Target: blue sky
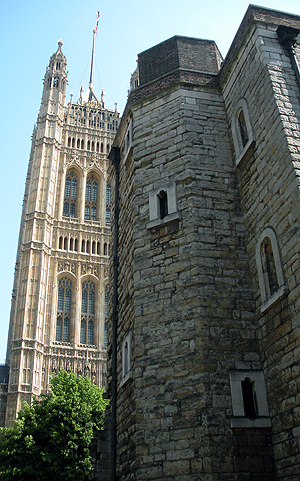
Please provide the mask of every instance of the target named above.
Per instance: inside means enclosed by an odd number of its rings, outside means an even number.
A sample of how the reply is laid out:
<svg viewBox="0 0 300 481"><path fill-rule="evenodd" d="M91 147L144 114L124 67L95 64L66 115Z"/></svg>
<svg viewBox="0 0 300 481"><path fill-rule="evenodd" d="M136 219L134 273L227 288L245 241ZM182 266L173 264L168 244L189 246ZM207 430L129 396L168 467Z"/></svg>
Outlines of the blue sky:
<svg viewBox="0 0 300 481"><path fill-rule="evenodd" d="M42 90L42 82L50 56L57 50L57 40L62 39L64 43L63 51L68 60L69 82L66 95L69 101L71 91L78 99L81 83L86 89L88 85L93 28L96 20L96 10L100 10L101 14L95 52L94 84L95 92L100 96L102 87L105 92L106 107L113 109L116 100L121 113L125 105L130 76L136 66L136 57L138 53L174 35L182 35L215 40L223 56L225 56L248 6L248 2L243 0L184 0L151 0L121 0L109 1L97 0L0 0L0 20L1 70L0 83L1 107L0 161L1 165L0 190L0 223L1 227L0 240L0 364L5 358L14 269L24 189L29 156L32 131L38 115ZM264 0L262 6L300 15L300 0Z"/></svg>

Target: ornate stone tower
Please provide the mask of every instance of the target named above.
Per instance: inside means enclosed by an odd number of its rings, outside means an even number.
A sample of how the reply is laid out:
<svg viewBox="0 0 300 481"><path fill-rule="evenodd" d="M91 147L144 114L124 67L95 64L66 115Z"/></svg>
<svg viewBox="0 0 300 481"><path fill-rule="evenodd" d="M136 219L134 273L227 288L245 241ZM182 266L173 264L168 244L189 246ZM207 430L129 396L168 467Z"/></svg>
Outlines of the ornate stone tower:
<svg viewBox="0 0 300 481"><path fill-rule="evenodd" d="M36 127L34 129L25 192L14 284L6 363L9 367L8 393L2 395L1 423L10 426L24 400L30 401L32 396L47 391L50 374L60 369L71 369L76 373L90 376L99 387L103 384L106 353L105 317L107 295L105 288L108 278L108 259L110 239L110 187L106 182L106 157L118 126L119 111L105 109L104 92L100 101L93 90L92 77L85 95L82 86L79 101L65 105L65 95L67 82L66 59L62 52L62 41L59 41L56 53L52 55L45 75L41 105Z"/></svg>

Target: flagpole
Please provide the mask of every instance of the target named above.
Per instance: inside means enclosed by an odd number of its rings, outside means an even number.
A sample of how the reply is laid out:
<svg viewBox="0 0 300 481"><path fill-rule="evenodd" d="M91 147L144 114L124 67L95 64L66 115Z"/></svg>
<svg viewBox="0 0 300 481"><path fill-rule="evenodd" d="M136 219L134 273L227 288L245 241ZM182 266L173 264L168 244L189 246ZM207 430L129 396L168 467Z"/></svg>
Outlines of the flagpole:
<svg viewBox="0 0 300 481"><path fill-rule="evenodd" d="M93 32L93 41L92 52L91 63L90 78L89 83L89 87L92 88L93 74L93 68L94 58L95 44L96 30L94 27Z"/></svg>
<svg viewBox="0 0 300 481"><path fill-rule="evenodd" d="M99 19L101 14L99 11L96 11L96 17L97 15L96 22L96 26L93 30L93 36L92 53L91 62L90 77L89 81L90 97L90 101L91 99L93 87L93 67L94 61L95 43L96 35L97 35Z"/></svg>

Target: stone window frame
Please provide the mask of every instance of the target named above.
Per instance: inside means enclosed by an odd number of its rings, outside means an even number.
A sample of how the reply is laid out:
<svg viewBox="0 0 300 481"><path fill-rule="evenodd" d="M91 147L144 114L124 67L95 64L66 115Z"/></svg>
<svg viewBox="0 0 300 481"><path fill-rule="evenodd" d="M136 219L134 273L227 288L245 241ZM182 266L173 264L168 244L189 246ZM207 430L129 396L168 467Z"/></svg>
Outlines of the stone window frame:
<svg viewBox="0 0 300 481"><path fill-rule="evenodd" d="M234 145L236 156L236 166L241 162L245 155L254 144L256 140L254 132L252 126L247 102L245 98L241 98L236 104L232 115L231 124L232 133ZM247 133L248 140L244 146L243 144L242 137L239 124L239 118L241 111L243 112Z"/></svg>
<svg viewBox="0 0 300 481"><path fill-rule="evenodd" d="M122 371L121 386L125 384L129 379L133 377L132 362L132 331L129 331L127 335L125 337L122 344Z"/></svg>
<svg viewBox="0 0 300 481"><path fill-rule="evenodd" d="M262 302L261 307L261 312L263 313L288 293L288 287L285 279L278 240L275 230L268 225L262 232L259 237L256 246L256 262ZM273 255L277 279L278 285L278 289L273 294L269 294L267 275L263 266L262 253L262 246L266 238L270 239Z"/></svg>
<svg viewBox="0 0 300 481"><path fill-rule="evenodd" d="M74 321L76 313L76 307L74 299L75 297L76 281L76 277L72 274L68 272L63 272L58 275L57 280L56 298L55 302L56 306L55 315L55 328L53 340L55 344L67 345L71 345L71 339L73 335L75 327ZM71 298L70 311L63 309L59 309L59 293L60 281L66 281L70 283L70 287L71 293ZM68 341L63 339L64 333L63 335L64 323L66 317L70 318L69 319L68 336ZM61 317L62 322L62 326L61 339L59 340L57 339L58 329L57 322L58 324L58 317ZM63 283L64 292L66 290ZM64 303L65 301L65 292L64 294Z"/></svg>
<svg viewBox="0 0 300 481"><path fill-rule="evenodd" d="M147 229L149 229L163 225L168 224L181 218L180 213L177 209L177 201L176 182L169 183L163 184L159 187L154 189L149 192L149 221L147 225ZM160 198L163 192L167 198L167 213L161 219L160 208Z"/></svg>
<svg viewBox="0 0 300 481"><path fill-rule="evenodd" d="M231 393L233 416L231 419L231 428L267 428L271 427L271 421L268 408L266 387L265 384L264 375L262 371L248 370L250 371L235 370L237 371L229 371L229 376ZM245 412L242 388L242 382L248 377L253 385L253 395L255 399L255 405L257 414L254 420L245 416Z"/></svg>

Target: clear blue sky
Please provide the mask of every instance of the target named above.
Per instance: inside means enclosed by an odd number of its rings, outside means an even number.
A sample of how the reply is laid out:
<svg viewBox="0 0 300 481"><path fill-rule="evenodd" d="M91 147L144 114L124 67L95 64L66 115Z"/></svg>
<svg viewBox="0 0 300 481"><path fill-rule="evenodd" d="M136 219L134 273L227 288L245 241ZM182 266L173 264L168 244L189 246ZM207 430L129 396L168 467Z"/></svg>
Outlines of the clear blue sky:
<svg viewBox="0 0 300 481"><path fill-rule="evenodd" d="M1 63L0 91L1 99L0 159L1 165L0 188L0 223L1 227L0 240L1 271L0 280L0 364L5 358L12 286L21 212L32 132L38 114L42 90L42 82L50 56L57 50L57 40L61 38L64 42L63 51L68 60L69 78L67 100L73 91L74 99L78 98L80 85L88 86L88 81L92 39L92 31L95 25L96 10L100 10L101 14L95 52L94 87L99 96L103 87L106 95L106 107L113 108L116 100L121 113L125 105L130 76L136 66L136 57L138 53L174 35L182 35L215 40L223 56L225 56L248 6L248 2L243 0L155 0L119 0L109 1L97 0L0 0L0 29ZM300 0L264 0L263 6L300 15Z"/></svg>

